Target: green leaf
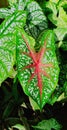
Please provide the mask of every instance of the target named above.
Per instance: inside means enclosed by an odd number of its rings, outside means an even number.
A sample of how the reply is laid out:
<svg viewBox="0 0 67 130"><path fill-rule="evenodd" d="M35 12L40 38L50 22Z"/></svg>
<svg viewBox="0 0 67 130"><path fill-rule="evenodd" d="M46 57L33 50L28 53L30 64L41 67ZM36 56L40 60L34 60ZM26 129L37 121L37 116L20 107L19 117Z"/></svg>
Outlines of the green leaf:
<svg viewBox="0 0 67 130"><path fill-rule="evenodd" d="M58 3L60 1L58 0L48 0L55 3Z"/></svg>
<svg viewBox="0 0 67 130"><path fill-rule="evenodd" d="M24 0L26 1L22 0L19 0L18 5L18 9L21 10L26 10L28 4L31 3L32 0Z"/></svg>
<svg viewBox="0 0 67 130"><path fill-rule="evenodd" d="M0 8L0 18L5 18L11 14L11 10L7 8Z"/></svg>
<svg viewBox="0 0 67 130"><path fill-rule="evenodd" d="M58 63L56 58L55 49L54 40L54 36L53 32L49 30L49 31L44 32L41 39L40 38L41 51L40 53L40 49L38 53L36 52L34 47L35 45L35 40L31 37L26 34L24 30L19 30L21 31L18 31L16 40L17 44L17 61L18 77L20 82L22 86L24 91L28 96L32 97L35 102L39 105L39 106L41 110L46 103L47 103L49 98L55 89L58 81L58 77L59 71ZM42 58L41 62L40 60L37 61L38 58L40 59ZM45 67L43 66L49 66L47 67L43 68ZM41 49L43 49L44 46L44 51ZM37 64L35 63L36 61L38 63ZM46 44L44 43L46 40ZM42 55L42 51L43 51L43 55ZM44 56L42 57L41 58L41 55ZM32 65L33 63L34 65L34 66ZM42 67L42 68L40 67L41 65ZM33 51L33 55L32 53ZM39 57L37 58L35 57ZM37 68L39 67L39 69ZM28 54L29 53L31 54ZM37 66L38 64L38 67Z"/></svg>
<svg viewBox="0 0 67 130"><path fill-rule="evenodd" d="M67 8L67 0L61 0L63 1L59 1L58 5L58 9L61 7L65 7L66 6Z"/></svg>
<svg viewBox="0 0 67 130"><path fill-rule="evenodd" d="M26 130L24 126L20 124L17 124L12 127L15 128L19 130Z"/></svg>
<svg viewBox="0 0 67 130"><path fill-rule="evenodd" d="M65 41L62 45L61 43L61 48L65 51L67 51L67 41Z"/></svg>
<svg viewBox="0 0 67 130"><path fill-rule="evenodd" d="M16 12L7 17L4 21L0 26L0 35L4 34L8 34L9 32L13 34L14 33L17 26L19 27L23 27L25 23L26 19L26 13L23 11L20 11Z"/></svg>
<svg viewBox="0 0 67 130"><path fill-rule="evenodd" d="M52 3L53 2L48 2L46 5L46 7L52 11L48 16L49 20L58 27L60 28L64 27L62 28L66 28L67 26L67 15L63 8L63 7L60 6L58 10L57 9L56 4ZM57 15L58 13L58 17Z"/></svg>
<svg viewBox="0 0 67 130"><path fill-rule="evenodd" d="M14 6L12 5L17 4L18 0L8 0L10 6Z"/></svg>
<svg viewBox="0 0 67 130"><path fill-rule="evenodd" d="M67 16L66 12L63 7L64 4L62 4L66 2L59 2L59 3L57 6L55 3L51 2L47 2L46 5L46 6L51 12L48 16L49 20L57 27L54 29L54 31L58 39L58 41L60 41L58 46L60 47L61 43L63 44L62 39L63 41L63 39L67 33Z"/></svg>
<svg viewBox="0 0 67 130"><path fill-rule="evenodd" d="M53 118L52 118L48 120L44 120L38 123L37 126L33 126L34 129L37 130L51 130L52 129L57 130L61 130L61 125Z"/></svg>
<svg viewBox="0 0 67 130"><path fill-rule="evenodd" d="M29 20L32 20L30 22L31 26L36 25L42 22L42 21L46 21L46 18L42 11L42 10L38 4L37 2L32 2L28 4L27 7L28 12L29 10L30 16ZM39 11L39 12L38 13L38 11ZM39 20L40 20L40 21L39 22Z"/></svg>
<svg viewBox="0 0 67 130"><path fill-rule="evenodd" d="M59 15L57 19L57 27L58 28L54 29L54 31L59 41L62 41L64 37L67 33L67 15L63 8L61 6L59 10Z"/></svg>
<svg viewBox="0 0 67 130"><path fill-rule="evenodd" d="M64 25L62 28L58 27L55 29L54 30L55 33L59 41L62 41L64 37L67 33L67 28L64 28Z"/></svg>
<svg viewBox="0 0 67 130"><path fill-rule="evenodd" d="M64 84L64 91L66 98L67 96L67 80Z"/></svg>
<svg viewBox="0 0 67 130"><path fill-rule="evenodd" d="M56 16L57 15L57 11L56 4L51 1L50 1L46 3L46 7L50 9L51 13L54 13L52 14Z"/></svg>
<svg viewBox="0 0 67 130"><path fill-rule="evenodd" d="M53 105L57 100L58 102L58 99L62 92L62 86L61 89L59 85L57 85L56 89L55 89L53 94L51 96L48 101L48 105L49 104Z"/></svg>
<svg viewBox="0 0 67 130"><path fill-rule="evenodd" d="M63 8L61 6L59 9L59 15L57 21L57 26L62 28L62 27L66 28L67 26L67 15Z"/></svg>
<svg viewBox="0 0 67 130"><path fill-rule="evenodd" d="M18 11L22 11L22 14L24 10L27 10L25 9L27 5L31 0L26 0L25 2L22 0L16 1L18 0L8 0L10 5L10 9L9 7L7 8L0 8L0 18L6 18L6 17L11 15L12 14L16 12L17 14Z"/></svg>
<svg viewBox="0 0 67 130"><path fill-rule="evenodd" d="M16 12L13 14L12 14L6 18L2 24L0 26L0 86L1 84L6 78L10 77L15 78L13 77L17 74L16 73L13 68L14 64L15 66L16 56L16 52L15 54L16 50L16 45L15 34L16 28L17 26L22 28L24 26L26 19L26 13L22 11L23 12L20 11Z"/></svg>
<svg viewBox="0 0 67 130"><path fill-rule="evenodd" d="M16 44L15 43L15 39L13 35L11 34L12 35L8 34L7 35L1 36L0 39L0 86L2 82L8 77L12 77L13 78L14 77L16 73L13 68L13 67L15 63L15 57L16 59L15 54L15 50L16 52L15 48Z"/></svg>
<svg viewBox="0 0 67 130"><path fill-rule="evenodd" d="M11 101L9 102L4 110L2 118L5 119L9 117L12 112L14 108L14 101L13 100L9 100Z"/></svg>
<svg viewBox="0 0 67 130"><path fill-rule="evenodd" d="M4 8L0 9L0 17L3 18L7 18L5 17L12 15L10 14L15 14L15 11L17 14L17 12L26 10L27 12L27 20L25 21L27 21L25 26L25 30L31 35L36 38L42 30L46 29L48 25L47 26L47 21L46 17L43 12L41 8L38 4L37 2L31 0L27 0L24 2L23 0L19 0L17 3L13 3L11 6L12 1L10 0L9 0L10 2L11 8L10 9L6 8Z"/></svg>
<svg viewBox="0 0 67 130"><path fill-rule="evenodd" d="M43 12L41 8L38 4L37 2L33 1L29 3L28 3L26 7L27 7L27 11L28 15L26 24L25 29L29 34L35 38L37 38L37 37L41 31L47 28L47 21L46 17Z"/></svg>
<svg viewBox="0 0 67 130"><path fill-rule="evenodd" d="M40 109L36 102L30 97L29 96L29 100L33 110L39 110L37 109L41 110Z"/></svg>

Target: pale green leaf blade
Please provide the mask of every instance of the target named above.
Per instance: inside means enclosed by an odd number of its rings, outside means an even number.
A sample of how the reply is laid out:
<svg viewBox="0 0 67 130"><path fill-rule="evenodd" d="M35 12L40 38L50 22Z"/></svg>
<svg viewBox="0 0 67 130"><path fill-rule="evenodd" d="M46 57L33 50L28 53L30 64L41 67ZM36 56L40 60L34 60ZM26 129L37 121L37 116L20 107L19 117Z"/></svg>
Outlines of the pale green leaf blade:
<svg viewBox="0 0 67 130"><path fill-rule="evenodd" d="M52 129L57 130L61 130L61 125L53 118L52 118L48 120L43 120L36 125L38 126L33 126L34 130L51 130Z"/></svg>
<svg viewBox="0 0 67 130"><path fill-rule="evenodd" d="M57 11L56 4L54 2L50 1L46 3L46 7L50 9L51 13L52 13L56 16L57 15Z"/></svg>
<svg viewBox="0 0 67 130"><path fill-rule="evenodd" d="M67 28L63 27L62 28L56 27L58 28L54 29L54 31L59 41L62 41L64 37L67 33Z"/></svg>
<svg viewBox="0 0 67 130"><path fill-rule="evenodd" d="M53 2L57 4L59 1L60 0L50 0L48 1Z"/></svg>
<svg viewBox="0 0 67 130"><path fill-rule="evenodd" d="M51 11L49 15L48 16L49 20L55 25L60 28L63 28L61 27L66 28L67 28L67 16L66 12L62 6L63 5L59 6L58 4L58 10L56 4L52 2L47 2L46 5L47 8Z"/></svg>
<svg viewBox="0 0 67 130"><path fill-rule="evenodd" d="M12 5L17 4L18 1L16 0L8 0L10 6L14 6Z"/></svg>
<svg viewBox="0 0 67 130"><path fill-rule="evenodd" d="M59 9L59 15L57 19L57 26L61 28L64 27L62 28L67 28L67 15L63 8L61 6Z"/></svg>
<svg viewBox="0 0 67 130"><path fill-rule="evenodd" d="M19 130L26 130L24 126L20 124L17 124L12 127L15 128Z"/></svg>

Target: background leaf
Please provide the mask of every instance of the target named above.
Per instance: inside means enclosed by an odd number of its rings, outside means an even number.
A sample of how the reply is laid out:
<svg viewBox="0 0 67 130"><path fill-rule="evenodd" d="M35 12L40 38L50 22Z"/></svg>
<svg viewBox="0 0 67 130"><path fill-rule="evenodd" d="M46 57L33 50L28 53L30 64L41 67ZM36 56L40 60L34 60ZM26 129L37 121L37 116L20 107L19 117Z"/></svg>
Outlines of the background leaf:
<svg viewBox="0 0 67 130"><path fill-rule="evenodd" d="M18 1L16 0L8 0L10 6L14 6L12 5L17 4Z"/></svg>
<svg viewBox="0 0 67 130"><path fill-rule="evenodd" d="M27 4L26 8L27 6L27 11L28 15L27 16L27 20L26 24L25 29L29 34L35 38L38 38L36 37L40 34L41 30L42 32L45 28L46 30L48 26L46 17L43 12L41 8L37 2L33 1L34 2L29 2L31 3Z"/></svg>
<svg viewBox="0 0 67 130"><path fill-rule="evenodd" d="M57 130L61 130L61 125L54 119L52 118L48 120L43 120L36 125L38 126L34 126L32 127L36 130L51 130L52 129Z"/></svg>
<svg viewBox="0 0 67 130"><path fill-rule="evenodd" d="M67 33L67 28L62 28L56 27L58 28L54 29L54 31L59 41L62 41L64 37Z"/></svg>
<svg viewBox="0 0 67 130"><path fill-rule="evenodd" d="M20 124L17 124L13 126L13 128L17 128L19 130L26 130L24 126Z"/></svg>

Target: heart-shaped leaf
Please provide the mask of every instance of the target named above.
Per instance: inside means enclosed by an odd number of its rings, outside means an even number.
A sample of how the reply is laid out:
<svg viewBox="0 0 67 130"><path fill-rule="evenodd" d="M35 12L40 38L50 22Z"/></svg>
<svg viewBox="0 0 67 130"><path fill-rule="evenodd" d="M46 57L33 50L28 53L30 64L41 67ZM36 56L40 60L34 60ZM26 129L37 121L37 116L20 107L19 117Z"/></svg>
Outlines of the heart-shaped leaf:
<svg viewBox="0 0 67 130"><path fill-rule="evenodd" d="M58 77L59 71L58 63L56 57L55 51L54 36L53 32L49 30L49 31L44 32L41 39L40 40L40 46L41 46L38 52L36 52L35 47L35 40L31 37L26 34L24 30L19 30L17 34L17 41L16 39L17 45L17 61L18 77L19 79L24 91L27 95L31 97L36 101L40 108L41 110L45 104L46 103L47 103L49 98L55 89L58 81Z"/></svg>

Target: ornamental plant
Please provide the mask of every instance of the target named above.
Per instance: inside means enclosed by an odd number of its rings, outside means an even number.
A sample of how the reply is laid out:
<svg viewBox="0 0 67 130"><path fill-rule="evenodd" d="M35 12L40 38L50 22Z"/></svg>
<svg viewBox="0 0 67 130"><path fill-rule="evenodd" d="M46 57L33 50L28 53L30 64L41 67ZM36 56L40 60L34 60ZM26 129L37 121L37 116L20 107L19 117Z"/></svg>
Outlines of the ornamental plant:
<svg viewBox="0 0 67 130"><path fill-rule="evenodd" d="M48 100L51 94L52 94L56 87L58 81L59 69L59 68L55 52L54 37L54 35L52 31L50 30L43 32L43 35L41 36L40 43L41 45L38 51L36 51L35 46L35 41L32 37L28 36L24 30L20 30L21 33L18 32L17 35L17 61L18 77L20 82L22 86L24 91L27 95L32 97L37 103L39 105L40 109L42 109L45 103L49 101Z"/></svg>
<svg viewBox="0 0 67 130"><path fill-rule="evenodd" d="M5 128L10 130L16 128L20 130L21 129L30 130L30 126L32 130L33 129L40 129L49 130L52 128L58 130L62 129L58 122L54 119L52 118L48 120L44 120L40 118L40 120L38 120L31 124L27 122L26 118L24 116L25 109L29 109L33 111L32 120L34 114L35 116L38 109L41 115L42 114L47 104L54 105L55 102L60 102L60 101L64 103L67 101L67 56L66 58L67 52L67 1L65 0L48 0L50 1L45 0L41 1L35 0L8 0L7 3L7 7L0 8L0 22L1 20L0 28L0 80L1 92L5 93L4 94L3 104L1 100L1 109L2 113L0 118L2 119L0 129L4 129ZM12 112L17 108L15 115L14 116ZM21 108L20 107L21 105L23 110L18 109L17 107ZM54 123L54 127L52 126L52 122ZM15 119L15 117L17 113L17 117ZM44 127L43 123L43 120L45 125ZM12 114L13 118L11 116ZM35 124L35 126L32 125ZM8 121L8 126L7 124Z"/></svg>

